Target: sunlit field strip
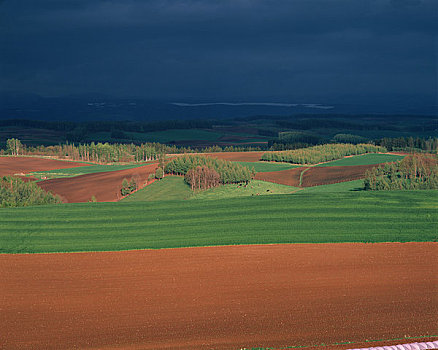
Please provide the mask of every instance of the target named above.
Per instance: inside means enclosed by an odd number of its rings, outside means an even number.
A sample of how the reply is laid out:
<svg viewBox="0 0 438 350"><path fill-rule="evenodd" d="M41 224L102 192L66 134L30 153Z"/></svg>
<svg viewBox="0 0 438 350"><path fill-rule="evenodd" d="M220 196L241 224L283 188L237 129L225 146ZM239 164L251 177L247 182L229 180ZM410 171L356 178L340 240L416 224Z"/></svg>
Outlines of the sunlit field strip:
<svg viewBox="0 0 438 350"><path fill-rule="evenodd" d="M0 209L0 253L19 253L148 249L219 245L285 243L367 242L412 241L437 241L437 191L399 192L373 193L366 192L356 193L275 195L267 197L252 197L213 201L209 200L120 203L90 203L6 209Z"/></svg>

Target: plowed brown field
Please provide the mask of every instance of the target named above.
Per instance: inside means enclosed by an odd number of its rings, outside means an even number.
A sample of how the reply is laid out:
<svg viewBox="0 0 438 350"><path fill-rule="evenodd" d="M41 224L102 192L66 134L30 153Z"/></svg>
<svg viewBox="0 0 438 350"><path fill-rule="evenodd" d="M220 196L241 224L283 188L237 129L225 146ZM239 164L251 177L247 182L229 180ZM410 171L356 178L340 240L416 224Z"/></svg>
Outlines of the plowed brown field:
<svg viewBox="0 0 438 350"><path fill-rule="evenodd" d="M370 169L374 167L378 166L378 164L372 164L370 165L342 166L320 167L312 167L303 173L302 182L302 186L305 187L330 184L341 182L350 181L364 178L366 170Z"/></svg>
<svg viewBox="0 0 438 350"><path fill-rule="evenodd" d="M51 159L47 159L30 157L0 157L0 176L19 174L23 173L24 174L35 171L40 171L60 169L77 167L90 165L90 164L67 161L63 161Z"/></svg>
<svg viewBox="0 0 438 350"><path fill-rule="evenodd" d="M307 168L302 167L296 168L278 171L268 172L260 172L256 174L255 179L265 181L292 186L298 187L300 182L300 175L302 171Z"/></svg>
<svg viewBox="0 0 438 350"><path fill-rule="evenodd" d="M9 349L237 349L255 346L276 347L333 344L340 342L389 339L437 334L438 292L438 243L384 243L380 244L310 244L193 248L120 252L19 255L0 255L0 335L0 348ZM339 349L354 348L354 343L335 347Z"/></svg>
<svg viewBox="0 0 438 350"><path fill-rule="evenodd" d="M97 173L86 174L69 178L59 178L38 182L38 185L45 190L50 191L61 196L64 202L89 202L92 196L96 197L97 201L117 201L120 197L120 191L122 182L124 178L129 179L134 178L140 187L147 179L149 174L154 173L158 164L149 164L140 167L118 171L114 171Z"/></svg>

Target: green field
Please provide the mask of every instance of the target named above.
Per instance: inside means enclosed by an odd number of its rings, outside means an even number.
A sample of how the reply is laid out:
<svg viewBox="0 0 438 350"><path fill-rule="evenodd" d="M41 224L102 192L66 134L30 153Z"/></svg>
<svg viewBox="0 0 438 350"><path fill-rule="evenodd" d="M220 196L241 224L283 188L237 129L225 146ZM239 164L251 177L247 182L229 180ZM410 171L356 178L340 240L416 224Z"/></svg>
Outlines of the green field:
<svg viewBox="0 0 438 350"><path fill-rule="evenodd" d="M167 176L159 181L155 182L136 192L122 200L124 202L149 201L161 201L165 200L169 201L174 200L183 200L188 198L192 196L193 194L189 186L185 182L183 177L173 176Z"/></svg>
<svg viewBox="0 0 438 350"><path fill-rule="evenodd" d="M238 184L229 184L209 189L198 193L190 199L218 199L239 197L252 196L264 195L285 194L290 194L295 192L300 189L295 187L257 180L252 180L247 186Z"/></svg>
<svg viewBox="0 0 438 350"><path fill-rule="evenodd" d="M335 192L356 191L362 191L364 187L364 181L362 180L354 180L352 181L342 182L333 184L323 185L311 187L306 187L302 188L302 191L308 193L308 192L313 193Z"/></svg>
<svg viewBox="0 0 438 350"><path fill-rule="evenodd" d="M75 251L107 251L137 249L221 245L283 243L314 243L337 242L434 241L438 239L437 221L438 191L353 192L339 193L300 193L292 195L259 196L214 200L171 201L151 202L88 203L0 209L0 253L60 252Z"/></svg>
<svg viewBox="0 0 438 350"><path fill-rule="evenodd" d="M294 168L299 167L298 165L294 165L287 163L265 162L236 162L250 169L255 168L253 169L257 172L268 172L285 170Z"/></svg>
<svg viewBox="0 0 438 350"><path fill-rule="evenodd" d="M144 163L140 164L135 164L121 165L117 164L105 165L94 165L79 167L70 168L53 170L45 171L33 172L29 175L39 178L45 177L47 178L72 177L87 174L93 173L97 173L111 171L117 171L122 170L129 169L142 166L148 163Z"/></svg>
<svg viewBox="0 0 438 350"><path fill-rule="evenodd" d="M370 154L359 155L329 162L317 165L315 165L320 167L335 166L347 166L366 165L383 163L388 162L392 162L403 159L404 156L388 154L384 154L368 153Z"/></svg>
<svg viewBox="0 0 438 350"><path fill-rule="evenodd" d="M188 184L185 182L183 177L173 176L167 176L163 179L153 183L123 199L124 202L143 201L163 201L193 199L218 199L240 197L262 195L285 194L289 194L294 192L299 189L289 186L281 185L263 181L253 180L247 186L236 184L228 184L196 193L192 192Z"/></svg>

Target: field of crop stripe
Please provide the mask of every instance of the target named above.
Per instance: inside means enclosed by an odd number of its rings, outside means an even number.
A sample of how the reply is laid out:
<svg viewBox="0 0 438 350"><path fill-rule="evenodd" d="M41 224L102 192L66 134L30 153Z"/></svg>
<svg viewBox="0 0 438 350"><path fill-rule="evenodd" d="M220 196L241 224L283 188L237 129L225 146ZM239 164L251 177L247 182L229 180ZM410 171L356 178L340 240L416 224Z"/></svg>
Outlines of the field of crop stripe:
<svg viewBox="0 0 438 350"><path fill-rule="evenodd" d="M0 210L0 252L7 253L30 252L117 250L213 245L275 243L369 242L396 241L437 241L437 191L412 192L375 193L311 194L240 198L212 201L208 200L172 202L94 203L7 209Z"/></svg>

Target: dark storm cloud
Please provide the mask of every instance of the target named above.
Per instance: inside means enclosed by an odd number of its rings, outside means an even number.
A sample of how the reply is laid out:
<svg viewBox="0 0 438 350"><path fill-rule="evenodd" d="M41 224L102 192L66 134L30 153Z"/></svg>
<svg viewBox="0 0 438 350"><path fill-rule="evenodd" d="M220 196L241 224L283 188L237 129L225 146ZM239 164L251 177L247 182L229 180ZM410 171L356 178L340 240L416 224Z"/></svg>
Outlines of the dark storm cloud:
<svg viewBox="0 0 438 350"><path fill-rule="evenodd" d="M7 0L0 3L0 82L2 90L17 90L51 95L90 92L98 92L118 95L172 98L196 97L201 98L293 97L342 95L348 93L408 93L436 94L437 24L437 0L221 0L158 0L154 1L126 0L122 1L68 0Z"/></svg>

